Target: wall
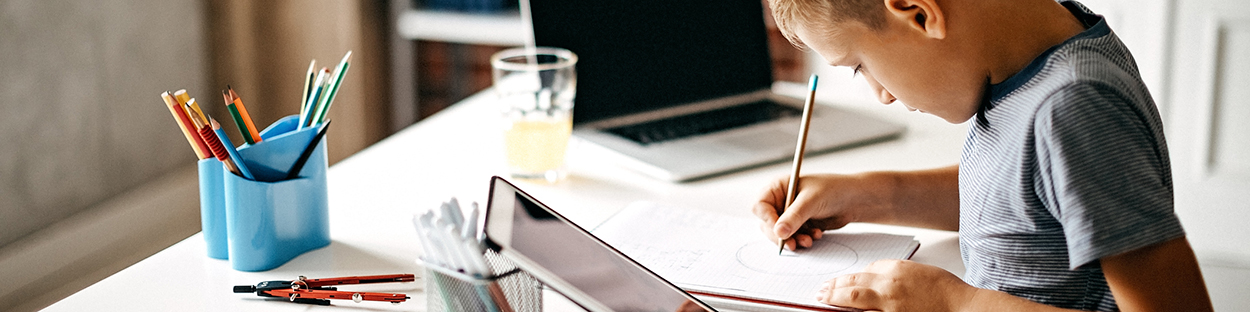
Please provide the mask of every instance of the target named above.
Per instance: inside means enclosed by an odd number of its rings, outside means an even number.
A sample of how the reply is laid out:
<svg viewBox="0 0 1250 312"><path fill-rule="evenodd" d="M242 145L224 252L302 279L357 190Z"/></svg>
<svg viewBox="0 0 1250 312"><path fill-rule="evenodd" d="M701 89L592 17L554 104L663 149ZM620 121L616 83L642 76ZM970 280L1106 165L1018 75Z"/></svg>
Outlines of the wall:
<svg viewBox="0 0 1250 312"><path fill-rule="evenodd" d="M229 120L218 92L230 83L244 97L255 121L263 126L284 115L297 113L298 89L309 59L318 58L320 64L334 66L347 50L355 50L353 64L329 117L336 124L328 139L332 163L349 156L387 135L388 90L385 4L375 1L273 1L131 0L72 1L0 0L0 63L5 67L0 78L0 311L35 311L98 281L199 231L199 215L194 154L158 94L165 90L185 88L218 120ZM236 129L225 127L236 143L241 141Z"/></svg>
<svg viewBox="0 0 1250 312"><path fill-rule="evenodd" d="M206 90L204 38L200 2L191 0L161 1L127 0L82 1L0 0L0 63L5 65L0 79L0 247L128 189L176 169L192 166L196 158L158 95L163 90L180 88Z"/></svg>
<svg viewBox="0 0 1250 312"><path fill-rule="evenodd" d="M321 0L311 1L279 0L273 1L219 0L207 2L207 15L212 24L207 31L213 74L211 78L212 88L203 92L208 96L230 85L240 94L258 127L263 127L284 116L298 114L304 79L310 60L317 60L317 68L326 67L333 70L347 51L354 51L350 66L328 116L335 126L327 134L328 151L331 164L349 156L390 134L389 120L385 118L389 112L388 51L385 43L387 30L394 26L388 22L385 4L379 1L349 1ZM222 106L219 93L215 93L212 115L219 120L231 118ZM242 142L237 130L229 126L227 132L235 142Z"/></svg>
<svg viewBox="0 0 1250 312"><path fill-rule="evenodd" d="M0 282L0 310L25 311L41 308L198 231L198 200L195 194L194 155L158 94L167 89L205 90L208 81L202 4L195 0L112 0L88 1L4 0L0 2L0 62L4 67L0 80Z"/></svg>

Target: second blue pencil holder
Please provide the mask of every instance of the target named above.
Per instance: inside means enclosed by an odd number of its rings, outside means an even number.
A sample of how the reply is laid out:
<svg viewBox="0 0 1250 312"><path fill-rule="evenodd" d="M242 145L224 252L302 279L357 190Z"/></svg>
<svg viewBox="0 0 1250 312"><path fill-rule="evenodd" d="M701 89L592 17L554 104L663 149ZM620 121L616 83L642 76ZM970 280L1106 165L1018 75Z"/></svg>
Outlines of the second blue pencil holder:
<svg viewBox="0 0 1250 312"><path fill-rule="evenodd" d="M216 259L228 259L228 243L226 226L223 172L225 172L223 164L215 158L209 158L198 161L198 168L202 231L207 247L207 256Z"/></svg>
<svg viewBox="0 0 1250 312"><path fill-rule="evenodd" d="M263 271L275 268L305 252L330 245L326 172L328 166L325 137L319 141L296 179L285 179L287 172L312 140L320 126L296 130L298 122L296 116L287 116L261 132L262 142L241 147L237 150L256 180L249 180L229 172L224 171L225 215L229 244L229 258L233 269L241 271Z"/></svg>

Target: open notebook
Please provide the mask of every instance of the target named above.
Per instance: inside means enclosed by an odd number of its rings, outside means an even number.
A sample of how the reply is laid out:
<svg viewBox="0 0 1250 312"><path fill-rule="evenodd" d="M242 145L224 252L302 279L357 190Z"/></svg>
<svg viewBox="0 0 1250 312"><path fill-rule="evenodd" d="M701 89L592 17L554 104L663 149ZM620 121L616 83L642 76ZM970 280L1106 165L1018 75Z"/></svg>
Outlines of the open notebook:
<svg viewBox="0 0 1250 312"><path fill-rule="evenodd" d="M778 247L760 234L757 219L734 217L702 211L661 206L650 202L635 202L593 230L593 234L662 277L717 307L732 308L735 300L758 308L760 303L789 308L780 310L818 310L855 311L828 306L814 299L821 283L840 275L858 272L874 261L881 259L909 259L919 246L914 237L874 233L847 233L836 231L828 232L810 248L777 255Z"/></svg>

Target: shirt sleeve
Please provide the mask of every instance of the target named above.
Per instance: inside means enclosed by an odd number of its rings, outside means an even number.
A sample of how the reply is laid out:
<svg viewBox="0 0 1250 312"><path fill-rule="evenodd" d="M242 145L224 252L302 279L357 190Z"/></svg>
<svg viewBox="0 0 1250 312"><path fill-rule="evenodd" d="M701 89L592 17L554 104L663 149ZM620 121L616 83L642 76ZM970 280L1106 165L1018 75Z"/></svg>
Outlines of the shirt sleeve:
<svg viewBox="0 0 1250 312"><path fill-rule="evenodd" d="M1041 105L1034 125L1037 156L1036 192L1049 210L1062 225L1067 242L1070 269L1075 269L1111 255L1119 254L1185 236L1173 207L1173 192L1166 148L1161 132L1154 131L1152 127L1161 127L1157 111L1136 106L1108 87L1087 83L1076 83L1058 90Z"/></svg>

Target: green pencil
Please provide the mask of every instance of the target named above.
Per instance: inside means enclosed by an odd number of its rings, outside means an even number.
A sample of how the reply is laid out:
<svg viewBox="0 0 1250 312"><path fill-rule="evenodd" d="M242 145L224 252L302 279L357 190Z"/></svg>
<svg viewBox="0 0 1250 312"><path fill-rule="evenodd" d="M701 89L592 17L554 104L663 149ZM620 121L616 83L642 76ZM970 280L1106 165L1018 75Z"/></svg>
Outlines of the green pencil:
<svg viewBox="0 0 1250 312"><path fill-rule="evenodd" d="M327 90L324 95L311 119L310 124L317 124L323 122L325 117L328 112L333 100L336 95L342 81L350 65L349 61L353 51L348 51L343 58L340 63L336 68L334 75L328 83Z"/></svg>
<svg viewBox="0 0 1250 312"><path fill-rule="evenodd" d="M330 108L334 100L341 85L342 80L346 73L348 68L350 67L350 63L345 63L341 74L338 78L336 82L332 85L328 95L327 96L325 102L322 106L322 109L316 117L316 122L319 123L324 122Z"/></svg>
<svg viewBox="0 0 1250 312"><path fill-rule="evenodd" d="M249 131L246 127L244 119L234 104L229 92L223 89L223 96L226 102L226 106L234 119L235 123L247 144L256 144Z"/></svg>

